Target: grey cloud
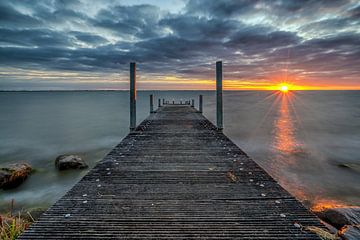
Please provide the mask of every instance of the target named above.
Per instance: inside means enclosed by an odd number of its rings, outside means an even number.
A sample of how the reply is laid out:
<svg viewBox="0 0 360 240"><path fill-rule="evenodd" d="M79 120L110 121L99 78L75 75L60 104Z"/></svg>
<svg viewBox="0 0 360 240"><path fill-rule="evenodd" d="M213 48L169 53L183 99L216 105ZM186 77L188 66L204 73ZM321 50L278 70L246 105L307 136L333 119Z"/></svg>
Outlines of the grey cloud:
<svg viewBox="0 0 360 240"><path fill-rule="evenodd" d="M294 45L299 43L301 39L295 34L290 32L280 31L270 31L267 28L260 26L256 27L250 27L242 29L229 38L231 39L225 44L232 48L236 48L248 54L255 54L270 50L279 47L286 47L290 45Z"/></svg>
<svg viewBox="0 0 360 240"><path fill-rule="evenodd" d="M0 36L0 42L4 44L16 45L29 47L33 47L62 46L64 47L72 45L72 41L67 35L54 31L47 29L35 29L31 30L23 29L25 30L5 29L0 29L1 38Z"/></svg>
<svg viewBox="0 0 360 240"><path fill-rule="evenodd" d="M186 8L189 13L196 14L202 14L208 16L214 16L227 18L232 16L241 14L253 10L255 6L259 1L257 0L248 0L240 1L228 0L218 1L196 0L192 0L187 3Z"/></svg>
<svg viewBox="0 0 360 240"><path fill-rule="evenodd" d="M80 32L76 31L72 31L74 32L70 32L70 34L74 35L75 38L81 41L86 43L98 45L99 44L103 44L108 42L107 39L104 38L100 36L89 33Z"/></svg>
<svg viewBox="0 0 360 240"><path fill-rule="evenodd" d="M34 26L38 26L41 22L37 19L29 15L23 14L14 9L9 3L10 2L2 1L0 3L0 26L13 27L18 27L22 28Z"/></svg>
<svg viewBox="0 0 360 240"><path fill-rule="evenodd" d="M150 5L138 5L136 6L116 6L110 9L101 10L97 15L92 21L93 25L105 28L110 29L116 33L121 36L135 36L141 38L148 38L155 37L159 35L159 31L158 22L160 19L160 8Z"/></svg>
<svg viewBox="0 0 360 240"><path fill-rule="evenodd" d="M213 19L208 19L203 17L191 16L174 16L170 18L166 18L160 21L160 25L166 26L172 29L177 36L183 37L189 39L205 39L209 38L213 39L215 38L221 40L234 32L242 24L237 21L220 19L215 18Z"/></svg>

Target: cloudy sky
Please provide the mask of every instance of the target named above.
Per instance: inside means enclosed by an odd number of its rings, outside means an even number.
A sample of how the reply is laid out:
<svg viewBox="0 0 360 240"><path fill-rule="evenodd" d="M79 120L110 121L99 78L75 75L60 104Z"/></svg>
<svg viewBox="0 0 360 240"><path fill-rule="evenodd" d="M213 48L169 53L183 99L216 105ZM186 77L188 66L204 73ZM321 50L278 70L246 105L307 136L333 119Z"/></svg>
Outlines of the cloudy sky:
<svg viewBox="0 0 360 240"><path fill-rule="evenodd" d="M82 0L53 0L35 1L31 0L7 1L0 1L0 90L89 89L128 89L129 62L134 61L138 63L138 84L140 89L214 89L214 78L215 62L222 59L226 89L268 89L285 82L290 83L294 88L315 89L360 89L360 0L277 0L271 1L241 0L164 0L90 1Z"/></svg>

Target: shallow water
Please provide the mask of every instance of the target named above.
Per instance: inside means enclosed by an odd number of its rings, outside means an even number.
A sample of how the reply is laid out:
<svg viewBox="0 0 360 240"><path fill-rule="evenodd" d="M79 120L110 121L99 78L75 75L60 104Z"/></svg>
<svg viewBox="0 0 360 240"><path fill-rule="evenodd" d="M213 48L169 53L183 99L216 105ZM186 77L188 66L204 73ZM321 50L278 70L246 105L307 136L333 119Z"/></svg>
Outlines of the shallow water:
<svg viewBox="0 0 360 240"><path fill-rule="evenodd" d="M360 205L360 91L301 91L284 94L270 91L225 91L224 96L224 132L290 192L307 205L325 206L334 204L347 205ZM37 171L23 184L14 190L0 191L0 209L6 209L11 199L15 199L17 207L49 206L59 198L85 174L88 170L59 172L55 170L54 161L58 155L66 153L75 153L83 156L92 167L127 134L129 124L128 91L106 91L84 92L0 92L0 164L23 161L29 162ZM197 99L199 94L204 94L204 115L212 121L215 121L215 93L211 91L139 91L137 108L138 124L149 114L149 94L153 93L156 97L180 100ZM346 163L351 168L338 166Z"/></svg>

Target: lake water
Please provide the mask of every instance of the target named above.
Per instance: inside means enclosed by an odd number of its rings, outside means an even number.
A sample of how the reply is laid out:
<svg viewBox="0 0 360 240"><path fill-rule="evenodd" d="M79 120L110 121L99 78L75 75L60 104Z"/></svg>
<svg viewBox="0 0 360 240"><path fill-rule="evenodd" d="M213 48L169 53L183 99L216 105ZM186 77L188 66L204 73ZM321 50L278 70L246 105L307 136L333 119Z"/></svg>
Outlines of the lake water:
<svg viewBox="0 0 360 240"><path fill-rule="evenodd" d="M285 188L308 206L347 205L360 205L360 91L298 91L285 94L274 91L225 91L224 96L224 133L246 152ZM77 182L89 170L57 172L54 166L54 160L59 154L74 153L83 157L91 167L104 157L128 132L129 121L128 92L122 91L113 91L75 92L0 92L0 165L23 161L29 162L37 171L17 189L4 191L0 190L0 209L8 208L11 199L15 199L16 206L23 207L49 206L57 200ZM149 115L149 93L159 98L187 100L193 98L197 101L199 93L204 95L204 115L214 122L215 118L215 91L139 91L137 105L138 123Z"/></svg>

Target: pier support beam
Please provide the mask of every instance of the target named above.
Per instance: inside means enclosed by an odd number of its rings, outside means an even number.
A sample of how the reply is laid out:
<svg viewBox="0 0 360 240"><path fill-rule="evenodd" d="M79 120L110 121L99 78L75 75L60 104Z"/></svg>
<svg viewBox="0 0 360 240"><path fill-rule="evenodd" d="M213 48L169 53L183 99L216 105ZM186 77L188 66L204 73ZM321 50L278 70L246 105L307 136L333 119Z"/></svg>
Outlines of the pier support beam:
<svg viewBox="0 0 360 240"><path fill-rule="evenodd" d="M223 111L222 92L222 77L223 79L222 72L222 61L217 61L216 64L216 112L217 126L218 130L222 130L223 128Z"/></svg>
<svg viewBox="0 0 360 240"><path fill-rule="evenodd" d="M158 99L158 107L161 107L161 99Z"/></svg>
<svg viewBox="0 0 360 240"><path fill-rule="evenodd" d="M131 62L130 65L130 131L131 131L135 130L136 126L136 64L135 62Z"/></svg>
<svg viewBox="0 0 360 240"><path fill-rule="evenodd" d="M191 102L191 107L194 107L195 103L194 99L192 99Z"/></svg>
<svg viewBox="0 0 360 240"><path fill-rule="evenodd" d="M154 106L153 102L154 98L153 99L153 94L150 94L150 113L153 113L154 111Z"/></svg>
<svg viewBox="0 0 360 240"><path fill-rule="evenodd" d="M199 112L202 113L203 111L203 95L199 95Z"/></svg>

